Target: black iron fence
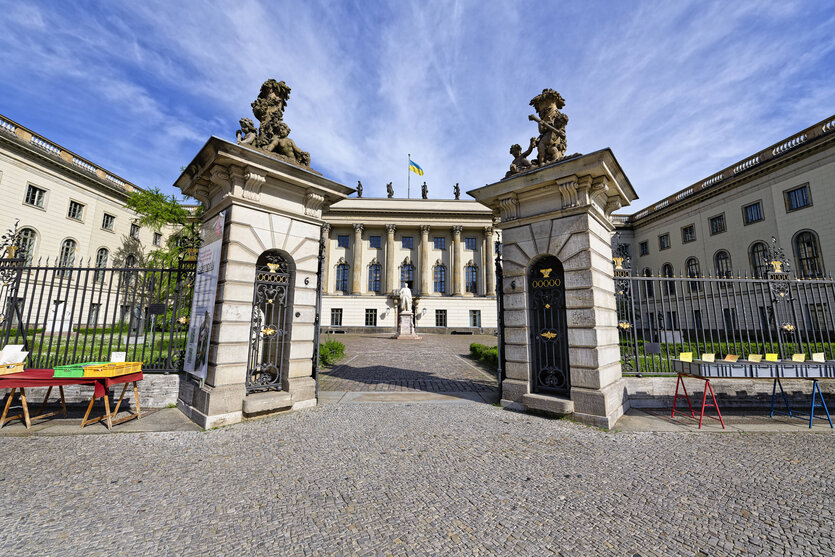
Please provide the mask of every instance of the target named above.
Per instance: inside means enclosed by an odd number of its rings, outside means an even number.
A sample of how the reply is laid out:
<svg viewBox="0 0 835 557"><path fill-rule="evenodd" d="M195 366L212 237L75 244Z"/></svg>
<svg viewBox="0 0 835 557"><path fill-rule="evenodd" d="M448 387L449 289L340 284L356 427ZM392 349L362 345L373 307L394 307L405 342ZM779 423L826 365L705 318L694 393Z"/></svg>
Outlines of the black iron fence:
<svg viewBox="0 0 835 557"><path fill-rule="evenodd" d="M48 262L26 265L25 259L1 259L0 264L0 279L4 280L0 294L0 337L4 344L21 344L30 352L25 365L31 368L52 368L59 365L95 361L109 361L113 352L125 352L128 361L142 361L144 370L155 372L176 372L182 370L195 273L195 263L191 261L181 262L176 268L120 267L102 267L87 265L56 265Z"/></svg>
<svg viewBox="0 0 835 557"><path fill-rule="evenodd" d="M763 278L750 278L725 271L707 276L636 276L624 265L629 259L615 251L615 288L622 370L625 375L672 375L671 361L684 352L692 352L694 359L706 354L713 354L717 360L732 355L744 358L776 354L779 359L790 359L796 354L805 354L807 360L820 353L827 360L835 359L835 282L830 278L799 279L790 272L790 264L776 244L770 255L769 270Z"/></svg>

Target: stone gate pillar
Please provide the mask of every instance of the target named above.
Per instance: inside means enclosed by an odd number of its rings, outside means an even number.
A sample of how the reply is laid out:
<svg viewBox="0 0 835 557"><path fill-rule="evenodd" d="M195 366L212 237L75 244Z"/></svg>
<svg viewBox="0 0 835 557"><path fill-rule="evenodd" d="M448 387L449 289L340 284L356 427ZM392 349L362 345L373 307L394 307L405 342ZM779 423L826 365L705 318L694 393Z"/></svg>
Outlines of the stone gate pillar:
<svg viewBox="0 0 835 557"><path fill-rule="evenodd" d="M560 161L526 173L518 174L468 193L501 216L503 276L506 376L502 384L503 404L561 414L573 414L580 421L609 429L623 413L627 402L621 371L610 241L614 228L611 219L612 212L636 199L637 195L610 150L606 149L591 154ZM555 353L567 348L568 370L557 369L560 361L543 363L537 347L544 342L551 342ZM542 323L541 312L554 311L557 303L564 304L565 326L557 319L534 331L534 323ZM556 256L558 263L545 269L535 264L547 255ZM543 286L551 288L546 299L531 290ZM557 379L563 374L567 384L560 384ZM555 278L560 270L560 264L565 278Z"/></svg>
<svg viewBox="0 0 835 557"><path fill-rule="evenodd" d="M192 377L182 383L178 406L194 421L205 428L237 422L245 415L315 405L315 381L312 375L312 365L319 245L322 229L322 210L329 204L347 197L353 190L323 177L308 168L286 162L260 150L211 137L175 183L183 193L201 201L206 209L203 217L206 221L221 211L227 211L207 375L204 386ZM289 350L281 363L281 384L270 390L255 392L247 387L253 335L265 333L253 329L253 302L256 260L267 250L276 250L293 264L294 274L288 314Z"/></svg>

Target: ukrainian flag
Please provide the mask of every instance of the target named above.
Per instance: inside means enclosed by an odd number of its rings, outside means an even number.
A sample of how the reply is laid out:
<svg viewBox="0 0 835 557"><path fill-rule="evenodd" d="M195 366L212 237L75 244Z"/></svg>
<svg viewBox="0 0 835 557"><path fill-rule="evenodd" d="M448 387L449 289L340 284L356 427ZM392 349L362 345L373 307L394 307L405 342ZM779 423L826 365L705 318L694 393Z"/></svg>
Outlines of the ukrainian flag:
<svg viewBox="0 0 835 557"><path fill-rule="evenodd" d="M416 163L410 159L409 160L409 170L415 173L420 176L424 176L424 172L422 168Z"/></svg>

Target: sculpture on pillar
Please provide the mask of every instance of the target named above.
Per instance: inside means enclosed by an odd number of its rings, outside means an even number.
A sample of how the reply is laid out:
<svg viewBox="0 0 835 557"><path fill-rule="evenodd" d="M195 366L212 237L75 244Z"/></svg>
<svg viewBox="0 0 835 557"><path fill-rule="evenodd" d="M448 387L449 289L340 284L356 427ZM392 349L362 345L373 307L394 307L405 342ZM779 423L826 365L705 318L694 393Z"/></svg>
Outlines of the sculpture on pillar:
<svg viewBox="0 0 835 557"><path fill-rule="evenodd" d="M361 181L358 180L357 188L357 196L358 198L362 198L363 188Z"/></svg>
<svg viewBox="0 0 835 557"><path fill-rule="evenodd" d="M454 198L456 200L460 200L460 188L458 183L456 183L453 188Z"/></svg>
<svg viewBox="0 0 835 557"><path fill-rule="evenodd" d="M565 106L565 99L555 90L549 88L544 90L530 101L530 105L534 107L537 113L528 116L529 120L538 122L539 136L531 139L527 150L523 151L520 144L514 144L510 149L510 153L514 158L505 177L511 176L517 173L549 164L565 158L567 143L565 130L568 122L568 117L559 110ZM526 158L532 153L534 146L537 150L537 158L531 162Z"/></svg>
<svg viewBox="0 0 835 557"><path fill-rule="evenodd" d="M289 136L291 130L283 120L283 115L291 89L282 81L278 82L274 79L269 79L262 84L258 98L251 104L253 113L261 126L256 130L254 123L249 118L242 118L239 122L241 129L236 132L237 143L243 145L249 145L269 153L293 164L309 167L310 163L310 154L300 149Z"/></svg>
<svg viewBox="0 0 835 557"><path fill-rule="evenodd" d="M387 194L387 198L393 198L394 192L392 184L392 182L389 182L386 186Z"/></svg>
<svg viewBox="0 0 835 557"><path fill-rule="evenodd" d="M421 191L422 199L428 199L428 187L425 181L424 182L421 187Z"/></svg>
<svg viewBox="0 0 835 557"><path fill-rule="evenodd" d="M412 295L411 291L408 286L404 284L401 288L399 292L400 302L400 310L403 312L412 312Z"/></svg>

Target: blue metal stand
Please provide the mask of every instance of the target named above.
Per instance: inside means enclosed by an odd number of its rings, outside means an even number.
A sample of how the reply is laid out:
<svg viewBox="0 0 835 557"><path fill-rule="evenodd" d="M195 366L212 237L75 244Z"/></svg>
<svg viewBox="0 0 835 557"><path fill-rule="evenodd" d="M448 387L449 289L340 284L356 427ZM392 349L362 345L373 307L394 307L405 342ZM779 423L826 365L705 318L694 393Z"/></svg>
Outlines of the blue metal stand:
<svg viewBox="0 0 835 557"><path fill-rule="evenodd" d="M790 416L805 417L805 415L798 413L793 413L790 407L788 399L785 393L779 378L775 378L772 392L771 409L770 417L773 418L774 414L781 414ZM814 417L815 419L815 408L822 408L825 414L831 428L835 428L832 421L817 379L813 379L813 386L810 406L809 423L809 427L812 428ZM776 389L779 386L782 399L786 407L787 411L783 412L775 409L776 395ZM818 397L820 399L820 403L815 402ZM823 419L822 415L817 418Z"/></svg>
<svg viewBox="0 0 835 557"><path fill-rule="evenodd" d="M812 399L810 413L809 427L811 428L813 423L815 408L823 408L827 419L831 428L833 428L833 424L828 410L818 384L818 380L816 378L813 384ZM816 404L816 396L820 398L820 404Z"/></svg>
<svg viewBox="0 0 835 557"><path fill-rule="evenodd" d="M775 377L773 387L772 397L771 404L771 411L770 416L772 419L775 413L793 416L788 400L781 383L779 378ZM775 410L776 390L778 385L780 388L781 395L787 409L787 412L779 411Z"/></svg>

